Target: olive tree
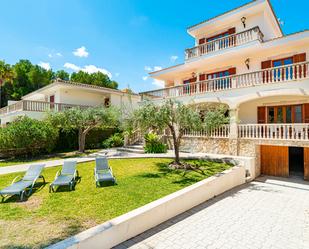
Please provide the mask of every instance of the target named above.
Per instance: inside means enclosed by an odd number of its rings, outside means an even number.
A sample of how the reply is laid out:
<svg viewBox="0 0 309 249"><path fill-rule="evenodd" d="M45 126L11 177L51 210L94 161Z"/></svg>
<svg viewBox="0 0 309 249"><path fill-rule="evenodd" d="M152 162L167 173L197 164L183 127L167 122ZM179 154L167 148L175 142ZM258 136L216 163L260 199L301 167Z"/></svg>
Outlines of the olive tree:
<svg viewBox="0 0 309 249"><path fill-rule="evenodd" d="M165 100L162 105L156 105L151 102L146 102L138 109L134 111L132 115L127 121L129 129L139 129L143 132L154 130L161 133L165 130L168 130L172 138L173 147L175 156L174 162L171 164L177 168L186 167L189 165L181 164L179 155L181 142L186 130L198 130L203 128L209 130L217 127L228 121L224 114L225 110L222 108L210 108L204 113L202 118L200 109L197 109L196 105L185 105L180 102L173 100Z"/></svg>
<svg viewBox="0 0 309 249"><path fill-rule="evenodd" d="M52 112L48 114L48 118L52 123L65 131L78 130L78 136L79 152L85 152L85 147L86 137L89 132L93 129L99 127L104 128L108 128L115 127L118 125L120 114L119 110L111 106L107 107L99 106L101 107L83 108L74 108L68 109L62 112Z"/></svg>

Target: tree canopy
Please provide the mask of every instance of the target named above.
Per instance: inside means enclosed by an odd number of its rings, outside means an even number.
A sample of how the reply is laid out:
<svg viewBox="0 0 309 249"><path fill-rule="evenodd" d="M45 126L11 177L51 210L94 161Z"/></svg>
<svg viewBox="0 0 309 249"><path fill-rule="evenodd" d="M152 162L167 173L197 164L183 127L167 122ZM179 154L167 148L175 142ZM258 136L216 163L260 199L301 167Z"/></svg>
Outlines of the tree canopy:
<svg viewBox="0 0 309 249"><path fill-rule="evenodd" d="M0 107L7 105L7 100L20 100L22 96L34 91L51 83L54 79L59 78L63 80L70 80L86 84L90 84L112 88L117 89L118 83L112 80L105 74L101 72L92 73L92 74L83 71L75 72L70 75L67 71L61 70L55 72L52 70L47 70L38 65L33 64L28 60L19 60L16 64L12 65L6 63L0 60L0 84L2 84L2 88L1 95L2 99Z"/></svg>
<svg viewBox="0 0 309 249"><path fill-rule="evenodd" d="M49 113L47 119L51 123L56 127L63 129L65 131L78 130L79 150L80 152L84 152L85 148L85 143L87 134L93 129L98 127L103 128L113 128L117 126L119 121L120 115L119 110L114 107L110 106L111 107L95 107L82 109L78 108L74 108L68 109L63 112L53 112Z"/></svg>
<svg viewBox="0 0 309 249"><path fill-rule="evenodd" d="M183 103L173 100L167 100L161 105L156 105L151 102L147 102L138 109L134 111L131 117L127 121L127 129L130 130L139 129L143 132L146 132L150 130L156 131L162 134L163 130L168 130L172 138L175 155L175 160L173 164L180 167L184 165L180 164L179 152L182 138L186 130L198 130L203 128L209 130L217 127L229 121L224 115L226 110L221 107L209 109L201 116L201 112L193 105L184 105Z"/></svg>

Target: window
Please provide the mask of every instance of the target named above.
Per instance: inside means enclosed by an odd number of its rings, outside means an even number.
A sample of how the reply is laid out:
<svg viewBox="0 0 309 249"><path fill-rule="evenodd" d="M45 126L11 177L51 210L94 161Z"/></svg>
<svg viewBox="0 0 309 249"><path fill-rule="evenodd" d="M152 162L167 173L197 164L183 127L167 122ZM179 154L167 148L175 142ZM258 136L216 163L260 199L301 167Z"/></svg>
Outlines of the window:
<svg viewBox="0 0 309 249"><path fill-rule="evenodd" d="M285 75L284 75L282 75L280 69L275 70L274 73L274 80L277 81L281 81L279 80L284 78L284 76L285 76L285 80L286 79L292 78L293 72L293 71L292 67L288 67L285 71ZM279 67L286 65L294 64L293 63L293 57L288 57L290 58L287 58L276 60L273 61L273 66L274 68ZM282 73L284 74L284 72Z"/></svg>
<svg viewBox="0 0 309 249"><path fill-rule="evenodd" d="M287 106L286 109L286 123L292 123L292 107L291 106Z"/></svg>
<svg viewBox="0 0 309 249"><path fill-rule="evenodd" d="M302 123L302 107L300 105L296 105L298 106L295 106L295 118L294 123Z"/></svg>
<svg viewBox="0 0 309 249"><path fill-rule="evenodd" d="M268 123L274 123L275 119L275 110L274 112L275 108L273 107L269 107L268 110Z"/></svg>
<svg viewBox="0 0 309 249"><path fill-rule="evenodd" d="M301 105L291 105L289 106L271 106L267 107L267 123L300 123L304 122L303 119L303 106ZM257 114L259 120L259 112ZM258 106L258 111L259 111L259 107Z"/></svg>

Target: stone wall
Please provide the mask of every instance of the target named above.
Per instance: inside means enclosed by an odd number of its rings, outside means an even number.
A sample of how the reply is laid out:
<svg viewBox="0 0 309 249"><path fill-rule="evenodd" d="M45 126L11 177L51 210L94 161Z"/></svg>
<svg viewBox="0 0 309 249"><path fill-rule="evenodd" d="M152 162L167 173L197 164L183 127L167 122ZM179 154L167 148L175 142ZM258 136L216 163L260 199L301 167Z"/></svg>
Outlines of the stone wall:
<svg viewBox="0 0 309 249"><path fill-rule="evenodd" d="M214 154L224 154L231 155L230 151L229 150L229 139L227 138L220 138L222 139L216 138L195 137L187 137L182 139L181 146L181 151L190 152L200 152Z"/></svg>
<svg viewBox="0 0 309 249"><path fill-rule="evenodd" d="M186 137L182 139L181 147L181 151L188 152L199 152L211 154L221 154L238 156L242 156L255 157L255 170L257 177L260 173L260 145L269 145L286 146L309 147L309 141L278 140L240 139L218 138L196 137Z"/></svg>

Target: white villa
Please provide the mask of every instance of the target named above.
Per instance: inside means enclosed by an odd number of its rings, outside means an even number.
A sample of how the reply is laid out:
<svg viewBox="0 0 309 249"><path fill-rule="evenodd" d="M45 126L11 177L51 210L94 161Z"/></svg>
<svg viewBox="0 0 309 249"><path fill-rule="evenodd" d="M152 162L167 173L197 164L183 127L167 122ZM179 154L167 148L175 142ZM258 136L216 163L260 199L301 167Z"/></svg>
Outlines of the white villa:
<svg viewBox="0 0 309 249"><path fill-rule="evenodd" d="M47 111L60 111L74 107L78 107L103 106L107 106L111 105L116 106L124 110L130 111L137 106L140 99L140 95L132 93L126 90L119 90L103 87L61 80L57 79L52 83L46 86L28 94L22 97L22 100L18 101L9 101L8 105L0 110L0 114L1 126L11 122L19 116L28 116L37 119L43 119Z"/></svg>
<svg viewBox="0 0 309 249"><path fill-rule="evenodd" d="M181 64L150 73L151 77L165 82L165 88L141 93L143 99L149 99L157 103L169 98L174 98L185 103L195 103L202 107L203 103L219 103L229 106L230 124L213 132L210 137L203 132L188 132L183 140L183 150L231 155L250 156L256 157L256 175L263 174L287 177L293 174L301 174L309 181L309 71L307 58L309 51L309 31L307 30L287 35L283 34L275 14L269 1L265 0L257 0L213 18L192 26L187 29L188 34L194 38L194 46L185 50L185 62Z"/></svg>

